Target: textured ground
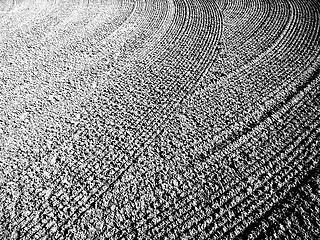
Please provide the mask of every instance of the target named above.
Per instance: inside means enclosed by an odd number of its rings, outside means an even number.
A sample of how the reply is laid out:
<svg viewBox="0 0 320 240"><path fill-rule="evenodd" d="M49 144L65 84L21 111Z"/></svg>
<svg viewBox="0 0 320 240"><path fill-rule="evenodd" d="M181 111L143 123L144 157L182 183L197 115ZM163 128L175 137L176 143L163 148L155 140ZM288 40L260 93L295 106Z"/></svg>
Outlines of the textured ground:
<svg viewBox="0 0 320 240"><path fill-rule="evenodd" d="M320 3L315 0L91 0L0 0L0 239L320 239L320 125Z"/></svg>

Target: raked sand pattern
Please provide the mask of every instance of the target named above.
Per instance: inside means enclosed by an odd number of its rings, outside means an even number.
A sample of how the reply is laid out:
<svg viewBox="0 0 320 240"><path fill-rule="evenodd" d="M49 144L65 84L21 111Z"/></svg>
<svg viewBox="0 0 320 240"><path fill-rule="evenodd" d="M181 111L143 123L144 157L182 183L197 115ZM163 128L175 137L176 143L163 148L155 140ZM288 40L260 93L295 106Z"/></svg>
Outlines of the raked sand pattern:
<svg viewBox="0 0 320 240"><path fill-rule="evenodd" d="M0 0L0 239L263 239L320 239L320 30L320 3L315 0Z"/></svg>

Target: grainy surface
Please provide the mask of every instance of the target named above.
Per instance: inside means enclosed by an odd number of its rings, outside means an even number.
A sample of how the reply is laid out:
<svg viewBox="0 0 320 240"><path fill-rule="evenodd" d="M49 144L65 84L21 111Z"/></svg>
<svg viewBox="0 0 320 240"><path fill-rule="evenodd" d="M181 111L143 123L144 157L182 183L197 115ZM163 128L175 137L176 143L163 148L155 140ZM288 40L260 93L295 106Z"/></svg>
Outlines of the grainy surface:
<svg viewBox="0 0 320 240"><path fill-rule="evenodd" d="M319 162L320 136L320 3L316 0L71 0L0 0L0 239L320 239L320 181Z"/></svg>

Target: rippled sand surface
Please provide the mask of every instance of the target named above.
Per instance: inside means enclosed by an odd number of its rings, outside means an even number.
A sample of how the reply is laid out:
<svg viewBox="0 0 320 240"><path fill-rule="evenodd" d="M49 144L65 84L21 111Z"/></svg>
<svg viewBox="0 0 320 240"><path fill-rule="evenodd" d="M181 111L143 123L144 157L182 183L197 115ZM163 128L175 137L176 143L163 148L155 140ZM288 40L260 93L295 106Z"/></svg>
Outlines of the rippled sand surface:
<svg viewBox="0 0 320 240"><path fill-rule="evenodd" d="M317 239L320 235L320 177L319 172L320 126L320 3L315 0L79 0L0 0L0 239Z"/></svg>

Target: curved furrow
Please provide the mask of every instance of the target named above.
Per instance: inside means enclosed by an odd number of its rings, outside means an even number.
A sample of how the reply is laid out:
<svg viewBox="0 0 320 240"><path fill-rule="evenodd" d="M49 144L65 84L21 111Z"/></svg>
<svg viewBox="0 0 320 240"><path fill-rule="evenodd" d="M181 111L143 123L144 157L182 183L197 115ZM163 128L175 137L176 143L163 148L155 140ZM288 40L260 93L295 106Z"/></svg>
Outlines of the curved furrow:
<svg viewBox="0 0 320 240"><path fill-rule="evenodd" d="M105 192L102 192L102 194L105 194Z"/></svg>
<svg viewBox="0 0 320 240"><path fill-rule="evenodd" d="M318 198L319 190L319 184L317 181L319 178L319 165L315 168L306 174L308 175L299 177L299 182L291 191L286 194L285 198L276 204L267 212L258 221L251 225L236 238L240 239L244 236L250 234L255 238L266 238L268 233L271 232L277 233L279 237L293 235L303 237L307 236L310 238L316 238L319 234L319 221L317 217L319 213L319 202ZM301 235L303 233L307 235Z"/></svg>
<svg viewBox="0 0 320 240"><path fill-rule="evenodd" d="M290 0L221 0L215 1L193 0L79 0L75 1L57 0L1 0L0 5L0 110L0 238L9 239L241 239L287 238L294 236L313 239L319 234L318 173L319 162L320 30L320 4L315 0L302 0L298 2Z"/></svg>
<svg viewBox="0 0 320 240"><path fill-rule="evenodd" d="M250 64L251 61L269 48L280 36L289 20L288 18L290 9L286 3L278 2L273 3L261 3L257 5L264 10L262 14L259 14L260 17L253 16L253 20L249 19L238 24L239 30L234 30L227 26L223 29L228 29L232 32L241 32L240 38L232 35L230 35L227 30L224 38L225 40L224 46L229 46L222 48L223 54L221 58L222 64L221 66L218 65L216 70L212 70L215 78L222 76L228 75L244 65ZM253 21L259 27L250 27ZM266 36L265 32L271 32ZM254 11L260 13L261 11Z"/></svg>
<svg viewBox="0 0 320 240"><path fill-rule="evenodd" d="M177 206L177 205L172 209L177 209L175 210L170 210L173 211L180 211L184 212L184 207L182 206ZM233 186L234 187L230 187L230 191L231 190L237 189L237 191L241 191L241 188L236 188ZM178 204L180 205L182 202L182 201L180 198L179 200L177 199L175 204L179 203ZM191 204L195 201L198 201L194 199L192 200L191 200L189 204ZM193 205L190 205L192 211L195 211L195 209L192 209ZM204 211L204 214L207 214L208 212L209 211ZM205 178L209 179L210 174ZM176 229L181 229L181 227L176 227ZM217 173L213 175L214 176L218 175L217 174ZM194 194L195 192L196 191L191 192ZM171 211L171 215L168 216L172 216L172 213ZM206 190L206 192L208 191L210 190ZM219 196L220 199L220 197L218 194L217 197ZM189 200L187 199L186 199L184 200ZM194 208L196 206L195 204ZM218 208L219 207L215 208L218 209ZM181 218L182 217L178 218L181 219ZM197 224L194 225L197 226ZM280 130L279 133L281 132ZM213 174L212 172L211 174ZM211 189L210 191L212 191ZM249 174L250 176L250 173ZM201 200L200 201L201 203ZM221 206L220 207L221 209Z"/></svg>
<svg viewBox="0 0 320 240"><path fill-rule="evenodd" d="M176 209L174 210L170 210L173 211L181 211L183 212L184 210L183 206L179 206L175 205L176 206L172 209ZM178 201L174 204L176 204L179 203L177 204L181 203L181 199L177 200L179 199L175 200ZM238 192L238 189L238 188L232 188L231 186L230 190L233 189L237 189ZM208 212L209 211L204 211L204 214L207 214ZM176 227L176 229L181 229L181 227ZM196 200L192 200L192 202L191 203L195 201ZM196 210L194 209L193 209L194 212ZM239 190L241 190L241 188L239 188ZM168 216L172 216L172 212L171 215ZM281 131L280 129L279 134ZM193 206L196 207L196 206L198 205ZM218 208L219 207L215 208L218 209ZM197 224L194 225L197 226ZM190 206L192 207L192 205ZM192 208L190 209L192 210ZM285 127L285 124L284 125ZM250 173L249 174L250 176ZM207 178L208 180L208 177Z"/></svg>
<svg viewBox="0 0 320 240"><path fill-rule="evenodd" d="M248 74L246 75L244 75L243 81L240 81L241 78L236 78L235 76L234 80L238 82L237 86L234 87L234 91L238 90L236 91L240 92L238 93L246 91L244 89L240 91L239 91L243 86L243 83L245 79L250 79L250 82L252 78L253 82L255 79L251 77L255 77L254 73L258 73L259 70L260 72L262 68L259 65L259 68L257 68L257 71L252 70L248 71ZM273 69L271 70L276 71L277 69L271 68L270 65L271 64L277 66L277 68L279 68L279 66L276 61L275 64L272 64L271 61L266 61L266 63L262 63L265 65L265 69L266 68L270 67L269 69ZM226 84L228 84L228 87L229 89L231 85L232 87L231 82L229 78L227 82L226 80ZM317 38L311 38L314 40ZM278 52L274 53L277 54L277 53ZM277 82L276 82L277 84L279 83ZM217 94L216 91L215 94ZM241 86L239 85L242 84ZM288 73L287 71L286 73ZM265 76L264 78L266 78ZM284 79L286 79L285 77ZM311 56L312 58L312 55ZM258 67L258 64L257 65ZM269 71L270 73L270 70ZM240 86L240 89L239 88Z"/></svg>
<svg viewBox="0 0 320 240"><path fill-rule="evenodd" d="M221 50L222 52L220 62L211 69L209 73L214 80L225 76L234 74L235 70L243 69L250 64L251 61L259 57L259 55L268 50L278 39L283 33L285 27L289 20L288 15L289 17L290 7L286 2L277 2L273 3L266 3L258 5L264 10L261 15L264 19L257 18L252 22L254 22L260 19L261 21L256 23L260 27L254 29L250 28L251 23L244 21L242 21L236 25L236 29L231 26L226 25L224 28L226 31L223 36L224 42L224 46ZM234 32L238 33L238 37L234 35L228 36ZM270 32L271 34L266 35L265 32ZM244 33L249 30L248 34ZM246 39L245 42L241 40Z"/></svg>
<svg viewBox="0 0 320 240"><path fill-rule="evenodd" d="M228 47L232 47L234 45L241 46L256 30L261 28L264 23L270 21L269 19L271 12L270 4L263 1L259 2L259 1L250 2L244 1L237 1L230 4L223 11L226 36L226 40L232 42L228 44ZM244 29L243 26L247 26Z"/></svg>

